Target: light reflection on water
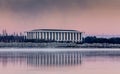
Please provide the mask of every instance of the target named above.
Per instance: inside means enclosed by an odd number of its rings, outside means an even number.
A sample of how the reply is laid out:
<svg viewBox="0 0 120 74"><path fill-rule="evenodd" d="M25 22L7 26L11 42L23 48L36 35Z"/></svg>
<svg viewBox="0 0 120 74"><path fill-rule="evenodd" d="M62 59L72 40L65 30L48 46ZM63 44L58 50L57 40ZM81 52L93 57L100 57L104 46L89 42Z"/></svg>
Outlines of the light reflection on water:
<svg viewBox="0 0 120 74"><path fill-rule="evenodd" d="M75 53L77 52L70 52L64 53L68 55L65 55L61 53L43 53L19 53L15 52L17 53L0 53L0 74L27 74L25 73L32 74L50 74L74 74L72 73L79 74L104 74L108 73L111 74L115 73L116 74L120 74L120 70L119 72L120 66L120 56L93 56L87 57L89 56L82 56Z"/></svg>

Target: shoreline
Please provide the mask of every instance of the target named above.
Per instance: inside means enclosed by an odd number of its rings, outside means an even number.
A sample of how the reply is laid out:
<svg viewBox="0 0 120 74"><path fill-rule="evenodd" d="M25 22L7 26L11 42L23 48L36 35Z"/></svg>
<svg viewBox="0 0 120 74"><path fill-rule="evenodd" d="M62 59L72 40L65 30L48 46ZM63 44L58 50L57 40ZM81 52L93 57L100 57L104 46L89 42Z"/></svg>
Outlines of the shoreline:
<svg viewBox="0 0 120 74"><path fill-rule="evenodd" d="M20 48L18 49L14 48L10 48L12 49L6 48L7 49L2 48L1 50L0 48L0 57L3 57L1 56L6 57L11 57L15 56L18 57L30 55L32 56L34 53L34 57L36 54L36 56L40 54L42 55L45 54L68 54L68 55L73 53L74 55L75 53L81 55L81 57L91 57L94 56L92 57L101 56L102 57L107 56L111 57L120 56L120 49L98 49L100 48L92 49L58 49L60 48L51 49L53 48L49 49L43 49L33 48L29 49L25 48L26 49Z"/></svg>
<svg viewBox="0 0 120 74"><path fill-rule="evenodd" d="M81 44L73 43L59 43L55 42L47 43L25 43L21 42L20 44L20 42L6 43L0 42L0 48L120 48L120 44L115 44L101 43L94 43L90 44L86 43Z"/></svg>

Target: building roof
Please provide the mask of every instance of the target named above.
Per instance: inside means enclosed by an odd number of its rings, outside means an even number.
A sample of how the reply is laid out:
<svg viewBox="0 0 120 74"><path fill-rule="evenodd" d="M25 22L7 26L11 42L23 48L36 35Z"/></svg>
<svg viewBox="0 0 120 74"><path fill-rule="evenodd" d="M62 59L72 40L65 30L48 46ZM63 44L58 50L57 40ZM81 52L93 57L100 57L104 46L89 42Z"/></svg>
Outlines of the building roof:
<svg viewBox="0 0 120 74"><path fill-rule="evenodd" d="M71 30L59 29L33 29L35 30L26 31L23 33L32 32L76 32L83 33L85 32L81 32L76 30Z"/></svg>
<svg viewBox="0 0 120 74"><path fill-rule="evenodd" d="M30 31L70 31L79 32L76 30L70 30L58 29L35 29Z"/></svg>

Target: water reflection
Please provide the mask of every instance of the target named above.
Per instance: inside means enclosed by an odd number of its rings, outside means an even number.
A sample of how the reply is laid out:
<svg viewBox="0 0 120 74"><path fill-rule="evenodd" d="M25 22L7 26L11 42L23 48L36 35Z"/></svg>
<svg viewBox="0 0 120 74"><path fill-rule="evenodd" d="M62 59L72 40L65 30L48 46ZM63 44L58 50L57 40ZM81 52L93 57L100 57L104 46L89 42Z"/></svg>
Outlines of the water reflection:
<svg viewBox="0 0 120 74"><path fill-rule="evenodd" d="M83 61L84 58L87 58L88 61L93 58L93 61L99 60L103 61L106 59L101 60L100 57L104 58L108 57L106 58L111 58L112 62L114 60L119 60L119 55L118 55L120 52L117 52L117 50L114 54L111 50L111 52L101 52L97 53L96 51L94 52L85 52L73 51L55 52L45 52L41 51L43 52L0 52L0 62L2 65L3 66L8 66L6 65L10 63L13 64L17 64L21 65L23 64L27 66L37 67L44 66L67 66L80 65ZM99 59L97 59L98 57L99 55Z"/></svg>
<svg viewBox="0 0 120 74"><path fill-rule="evenodd" d="M0 55L0 64L1 62L3 66L7 66L8 63L17 64L26 64L28 66L33 66L37 67L42 66L61 66L72 65L81 64L81 62L82 56L80 52L1 52Z"/></svg>
<svg viewBox="0 0 120 74"><path fill-rule="evenodd" d="M0 52L0 74L34 74L74 74L108 74L120 74L120 70L119 72L120 66L120 52L117 51L113 52L114 51L106 52L104 51L100 52L95 52L97 51L91 52L84 52L74 51L66 52L68 51L60 52L62 51L56 52L22 52L8 52L4 51L6 52Z"/></svg>

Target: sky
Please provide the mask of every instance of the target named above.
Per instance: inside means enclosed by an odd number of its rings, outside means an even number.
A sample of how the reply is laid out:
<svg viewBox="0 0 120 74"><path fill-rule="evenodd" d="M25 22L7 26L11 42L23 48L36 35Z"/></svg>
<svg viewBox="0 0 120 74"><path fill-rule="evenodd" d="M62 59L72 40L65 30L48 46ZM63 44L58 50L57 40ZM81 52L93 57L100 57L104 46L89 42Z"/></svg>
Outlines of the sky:
<svg viewBox="0 0 120 74"><path fill-rule="evenodd" d="M98 35L106 35L104 34L111 35L120 35L120 0L0 0L0 31L3 31L1 30L6 29L8 33L18 32L22 32L31 30L36 29L68 29L77 30L87 33L85 34Z"/></svg>

